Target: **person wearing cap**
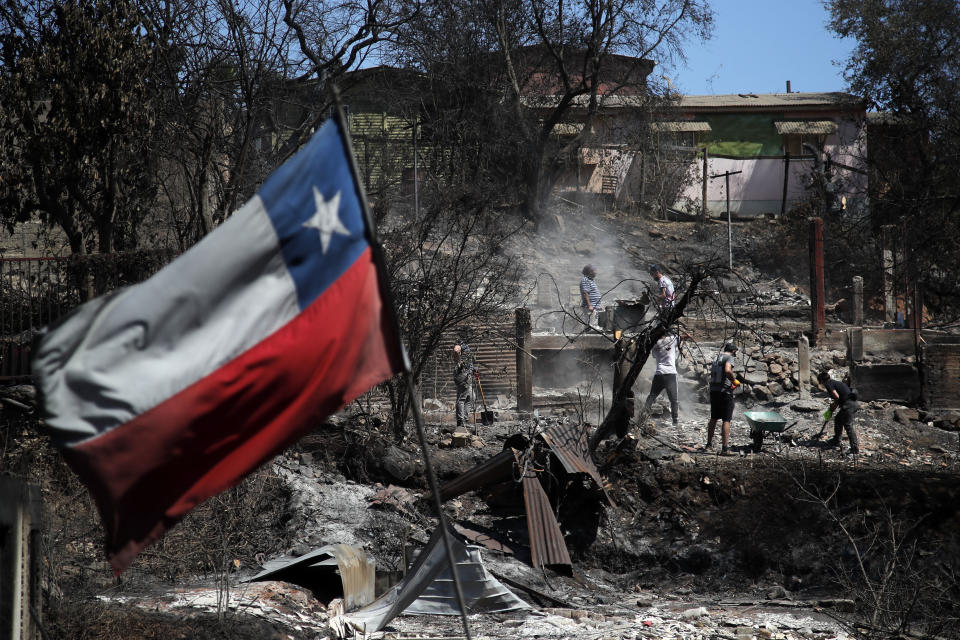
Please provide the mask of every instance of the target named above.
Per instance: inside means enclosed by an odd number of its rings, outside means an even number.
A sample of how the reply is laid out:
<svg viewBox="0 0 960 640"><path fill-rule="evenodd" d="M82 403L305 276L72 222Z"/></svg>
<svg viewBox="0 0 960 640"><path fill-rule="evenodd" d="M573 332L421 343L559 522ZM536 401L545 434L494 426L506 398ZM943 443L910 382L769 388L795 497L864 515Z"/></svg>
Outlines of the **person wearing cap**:
<svg viewBox="0 0 960 640"><path fill-rule="evenodd" d="M456 402L455 406L456 422L458 427L467 425L469 421L469 415L472 408L472 363L469 354L469 347L457 343L452 349L452 355L454 363L454 372L453 376L456 394Z"/></svg>
<svg viewBox="0 0 960 640"><path fill-rule="evenodd" d="M649 264L649 272L657 281L660 293L656 300L660 309L667 310L673 307L675 296L674 284L670 278L663 274L659 266L655 264Z"/></svg>
<svg viewBox="0 0 960 640"><path fill-rule="evenodd" d="M737 348L733 343L727 342L711 365L710 390L710 397L711 413L708 425L708 433L706 447L709 451L712 447L715 428L718 420L722 421L721 432L721 455L728 455L728 443L730 427L735 403L734 391L740 384L735 375L733 366Z"/></svg>
<svg viewBox="0 0 960 640"><path fill-rule="evenodd" d="M583 316L591 327L598 328L598 315L600 308L600 303L601 295L598 287L595 281L597 270L592 264L587 264L582 271L583 276L580 282L581 304L581 308Z"/></svg>

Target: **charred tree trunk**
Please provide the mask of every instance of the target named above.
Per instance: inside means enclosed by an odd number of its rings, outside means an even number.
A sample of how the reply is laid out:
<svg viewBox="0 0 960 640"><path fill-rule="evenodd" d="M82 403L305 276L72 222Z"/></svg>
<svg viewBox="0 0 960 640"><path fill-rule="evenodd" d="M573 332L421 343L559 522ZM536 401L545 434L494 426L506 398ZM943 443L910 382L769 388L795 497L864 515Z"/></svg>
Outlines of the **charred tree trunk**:
<svg viewBox="0 0 960 640"><path fill-rule="evenodd" d="M622 350L622 357L626 358L633 354L633 360L614 390L611 407L601 424L590 439L589 447L591 452L596 450L600 443L612 433L625 433L629 427L632 388L652 350L653 346L683 315L685 308L705 277L706 273L698 273L693 276L685 293L671 309L663 313L655 323L643 330L631 339L633 345Z"/></svg>

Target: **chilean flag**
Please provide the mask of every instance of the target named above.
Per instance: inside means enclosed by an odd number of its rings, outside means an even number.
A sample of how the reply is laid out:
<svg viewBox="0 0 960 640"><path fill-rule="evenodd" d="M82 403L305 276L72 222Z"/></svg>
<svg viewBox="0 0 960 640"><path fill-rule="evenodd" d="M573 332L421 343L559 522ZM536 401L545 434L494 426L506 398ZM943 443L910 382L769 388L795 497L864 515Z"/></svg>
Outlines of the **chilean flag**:
<svg viewBox="0 0 960 640"><path fill-rule="evenodd" d="M353 176L351 156L337 120L331 120L289 161L266 180L258 194L217 229L147 281L91 301L43 334L32 365L43 399L46 426L68 462L94 496L106 531L107 556L117 574L129 566L139 551L158 539L200 502L232 486L353 399L407 367L383 280L374 258L362 193Z"/></svg>

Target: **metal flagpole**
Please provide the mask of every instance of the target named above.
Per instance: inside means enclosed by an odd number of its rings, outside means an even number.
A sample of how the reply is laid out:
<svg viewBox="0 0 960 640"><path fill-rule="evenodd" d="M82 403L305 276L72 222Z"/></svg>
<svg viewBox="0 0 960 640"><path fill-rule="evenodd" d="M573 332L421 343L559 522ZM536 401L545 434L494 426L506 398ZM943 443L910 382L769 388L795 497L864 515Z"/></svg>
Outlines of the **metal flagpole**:
<svg viewBox="0 0 960 640"><path fill-rule="evenodd" d="M460 578L457 572L446 518L442 509L437 478L428 451L421 409L416 398L408 355L399 334L399 326L395 307L390 289L387 285L387 274L386 263L382 248L376 237L373 220L362 184L345 117L338 87L334 84L330 83L335 106L335 117L348 159L357 193L364 215L367 238L371 248L373 260L380 276L378 280L381 294L395 331L402 361L403 373L407 381L407 389L420 443L423 453L425 469L433 496L450 571L452 575L466 640L472 640Z"/></svg>

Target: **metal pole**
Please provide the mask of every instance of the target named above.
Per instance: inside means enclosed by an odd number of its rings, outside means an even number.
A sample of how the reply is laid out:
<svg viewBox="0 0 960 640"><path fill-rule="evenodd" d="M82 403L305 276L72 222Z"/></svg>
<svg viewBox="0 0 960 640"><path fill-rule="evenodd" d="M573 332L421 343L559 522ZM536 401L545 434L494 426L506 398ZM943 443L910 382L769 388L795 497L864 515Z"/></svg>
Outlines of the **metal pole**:
<svg viewBox="0 0 960 640"><path fill-rule="evenodd" d="M415 116L413 127L413 151L414 181L414 208L415 218L419 213L419 204L418 181L419 174L418 167L418 154L417 137L418 121Z"/></svg>
<svg viewBox="0 0 960 640"><path fill-rule="evenodd" d="M335 105L335 113L341 138L343 142L366 223L366 231L379 276L381 294L385 303L385 308L397 333L397 339L404 376L407 381L408 398L412 410L424 459L424 466L432 493L447 557L449 567L453 580L465 636L467 640L472 640L460 578L457 571L445 515L443 513L437 479L429 455L421 411L414 388L409 359L400 336L395 304L386 278L387 270L382 248L376 238L373 220L365 194L358 179L359 173L344 115L338 87L331 83L331 89Z"/></svg>
<svg viewBox="0 0 960 640"><path fill-rule="evenodd" d="M815 345L825 326L824 291L823 227L823 220L819 217L810 217L809 222L810 281L811 298L812 328L811 344Z"/></svg>
<svg viewBox="0 0 960 640"><path fill-rule="evenodd" d="M701 223L705 223L707 215L708 182L708 151L706 145L703 149L703 167L702 192Z"/></svg>
<svg viewBox="0 0 960 640"><path fill-rule="evenodd" d="M729 269L733 270L732 243L732 228L730 204L730 173L729 171L725 173L726 205L726 209L728 226L728 242L729 264Z"/></svg>

